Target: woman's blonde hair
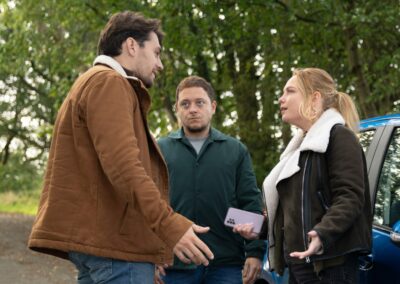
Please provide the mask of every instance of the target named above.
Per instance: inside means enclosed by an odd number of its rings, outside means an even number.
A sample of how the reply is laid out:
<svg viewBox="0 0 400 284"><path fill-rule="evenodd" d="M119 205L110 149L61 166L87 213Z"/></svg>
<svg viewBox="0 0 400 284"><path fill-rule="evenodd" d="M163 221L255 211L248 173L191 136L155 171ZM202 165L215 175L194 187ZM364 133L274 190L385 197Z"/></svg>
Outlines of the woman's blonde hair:
<svg viewBox="0 0 400 284"><path fill-rule="evenodd" d="M336 89L335 83L332 77L324 70L317 68L305 68L303 69L295 69L293 72L293 76L297 76L299 87L301 92L304 97L304 101L300 106L300 114L307 119L314 121L321 115L314 110L312 104L312 95L316 92L320 92L322 99L323 109L324 111L330 108L335 108L343 117L345 121L345 125L355 133L358 133L359 117L358 112L352 99L347 93L339 92Z"/></svg>

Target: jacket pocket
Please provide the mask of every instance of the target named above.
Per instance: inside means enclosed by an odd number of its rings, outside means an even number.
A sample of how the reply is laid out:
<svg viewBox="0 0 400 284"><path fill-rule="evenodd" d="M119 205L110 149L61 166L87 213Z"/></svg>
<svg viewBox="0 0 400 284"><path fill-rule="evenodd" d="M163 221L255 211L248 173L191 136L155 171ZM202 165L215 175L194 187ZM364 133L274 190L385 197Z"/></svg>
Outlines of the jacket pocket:
<svg viewBox="0 0 400 284"><path fill-rule="evenodd" d="M119 234L121 238L130 243L129 248L125 246L125 250L135 253L140 254L150 254L159 253L164 250L164 243L155 233L150 227L145 220L144 216L127 203L123 215L123 220L120 226L119 230Z"/></svg>

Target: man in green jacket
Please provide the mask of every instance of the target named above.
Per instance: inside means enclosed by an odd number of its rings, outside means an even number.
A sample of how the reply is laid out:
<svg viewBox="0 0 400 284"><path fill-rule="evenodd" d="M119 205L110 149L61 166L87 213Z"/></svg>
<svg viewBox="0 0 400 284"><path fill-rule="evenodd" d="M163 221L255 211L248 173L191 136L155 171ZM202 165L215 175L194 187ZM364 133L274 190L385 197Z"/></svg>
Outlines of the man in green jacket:
<svg viewBox="0 0 400 284"><path fill-rule="evenodd" d="M224 225L224 219L229 207L233 207L258 213L262 212L261 192L257 187L250 156L246 147L236 139L226 135L211 127L211 121L216 109L215 93L211 85L201 77L191 76L181 81L177 88L176 95L176 112L183 128L158 141L161 149L166 160L170 177L170 190L169 194L171 205L176 211L190 219L197 224L211 227L210 232L199 237L210 247L215 257L209 267L184 264L176 258L173 267L166 269L159 267L163 280L166 284L195 283L253 283L260 271L265 249L264 241L246 241Z"/></svg>

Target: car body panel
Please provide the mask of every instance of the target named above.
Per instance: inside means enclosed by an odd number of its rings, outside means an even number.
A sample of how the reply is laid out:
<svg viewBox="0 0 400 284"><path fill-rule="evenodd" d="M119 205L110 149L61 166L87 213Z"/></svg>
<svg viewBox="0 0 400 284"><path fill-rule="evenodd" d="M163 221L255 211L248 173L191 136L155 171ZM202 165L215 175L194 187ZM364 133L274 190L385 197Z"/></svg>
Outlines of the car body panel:
<svg viewBox="0 0 400 284"><path fill-rule="evenodd" d="M400 244L392 241L390 235L393 231L392 227L374 222L373 227L373 247L372 254L367 257L370 266L368 270L360 272L361 283L400 283ZM379 182L382 171L383 164L386 157L389 145L393 141L395 133L399 133L400 123L400 114L393 114L369 119L365 120L360 123L360 132L364 131L375 130L375 134L366 154L367 158L368 170L371 193L371 199L375 209L381 204L377 199L377 191L383 189L379 187ZM400 159L400 151L396 151L395 155ZM397 201L400 201L397 195ZM376 216L376 209L374 211Z"/></svg>

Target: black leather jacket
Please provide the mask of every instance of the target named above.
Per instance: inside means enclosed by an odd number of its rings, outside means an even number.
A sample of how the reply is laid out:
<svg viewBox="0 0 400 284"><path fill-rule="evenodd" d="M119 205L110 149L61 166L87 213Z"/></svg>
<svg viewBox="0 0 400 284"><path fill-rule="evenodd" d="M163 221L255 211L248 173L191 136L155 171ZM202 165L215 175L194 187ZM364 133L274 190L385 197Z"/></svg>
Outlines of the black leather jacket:
<svg viewBox="0 0 400 284"><path fill-rule="evenodd" d="M274 226L274 233L276 244L274 259L277 264L276 270L281 273L286 262L294 263L311 262L330 259L354 252L363 253L369 253L371 248L372 216L368 178L363 151L355 135L344 126L336 125L331 131L328 147L326 153L318 153L310 151L301 152L299 163L301 170L290 177L282 180L277 185L280 202ZM288 254L295 251L305 251L308 246L308 240L307 233L314 229L319 235L322 242L324 251L321 255L315 255L305 260L291 258Z"/></svg>

